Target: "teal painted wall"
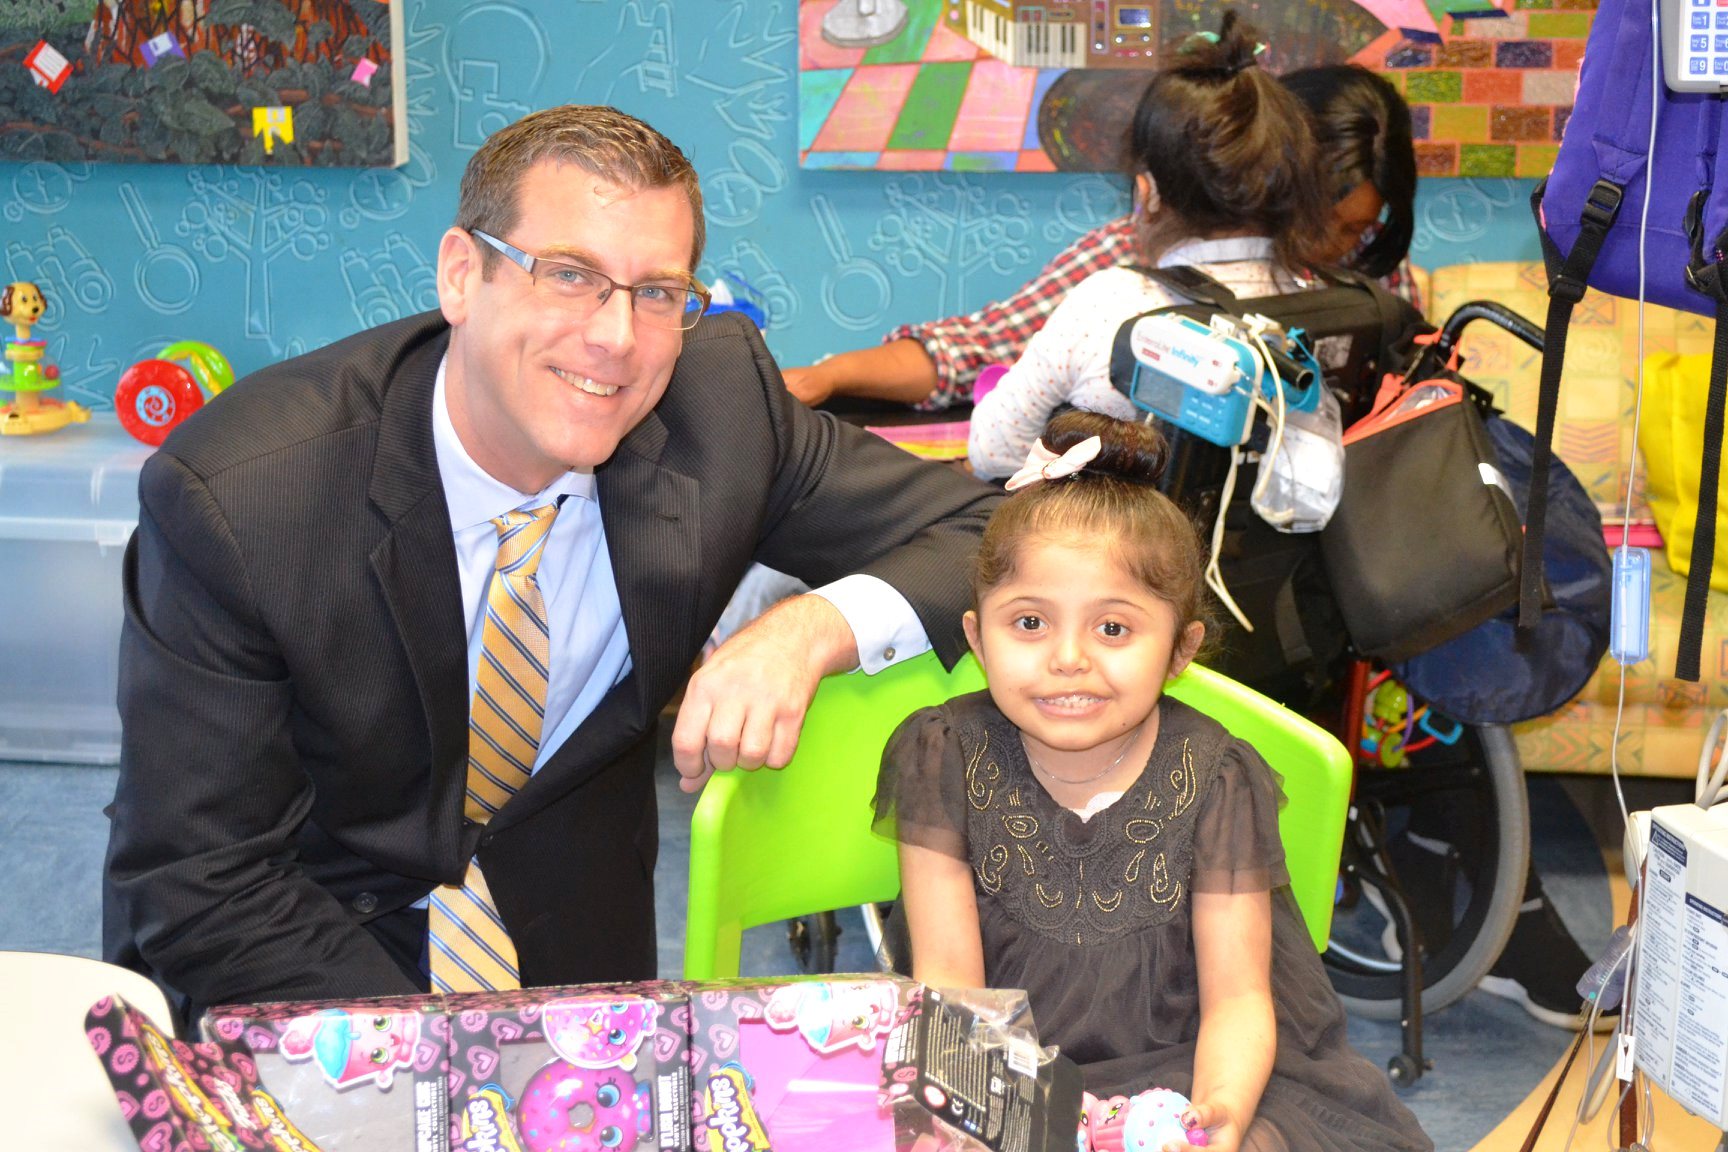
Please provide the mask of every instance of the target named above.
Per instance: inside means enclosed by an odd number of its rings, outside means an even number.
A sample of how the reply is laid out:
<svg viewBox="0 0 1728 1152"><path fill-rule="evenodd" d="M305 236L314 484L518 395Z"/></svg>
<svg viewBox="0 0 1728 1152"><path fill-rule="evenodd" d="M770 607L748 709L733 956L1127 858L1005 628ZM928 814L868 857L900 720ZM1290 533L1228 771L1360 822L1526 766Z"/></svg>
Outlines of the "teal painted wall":
<svg viewBox="0 0 1728 1152"><path fill-rule="evenodd" d="M1125 208L1116 183L1098 176L1002 176L813 172L798 170L796 7L792 0L395 0L405 5L410 163L399 170L339 171L135 165L0 164L0 243L6 279L35 279L51 297L51 311L41 327L72 398L106 407L121 369L173 339L205 339L223 350L242 373L378 323L434 306L433 266L439 236L451 219L461 167L489 132L535 108L562 102L612 103L650 121L686 149L701 175L708 202L709 245L699 274L740 273L768 297L770 348L787 365L874 341L892 324L973 308L1022 282L1075 236ZM1539 251L1527 208L1528 180L1429 180L1420 193L1415 259L1428 267L1471 260L1536 259Z"/></svg>

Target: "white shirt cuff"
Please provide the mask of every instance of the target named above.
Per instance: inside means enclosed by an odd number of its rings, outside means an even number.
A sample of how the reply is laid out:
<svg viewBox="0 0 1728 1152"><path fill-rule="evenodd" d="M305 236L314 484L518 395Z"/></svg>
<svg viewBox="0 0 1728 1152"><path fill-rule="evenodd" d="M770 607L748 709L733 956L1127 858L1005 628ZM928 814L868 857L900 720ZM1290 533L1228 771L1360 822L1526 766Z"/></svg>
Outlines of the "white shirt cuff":
<svg viewBox="0 0 1728 1152"><path fill-rule="evenodd" d="M842 614L854 635L860 658L860 669L871 675L901 661L929 650L931 645L923 625L908 601L898 590L880 578L865 574L852 574L817 589L812 593L826 599Z"/></svg>

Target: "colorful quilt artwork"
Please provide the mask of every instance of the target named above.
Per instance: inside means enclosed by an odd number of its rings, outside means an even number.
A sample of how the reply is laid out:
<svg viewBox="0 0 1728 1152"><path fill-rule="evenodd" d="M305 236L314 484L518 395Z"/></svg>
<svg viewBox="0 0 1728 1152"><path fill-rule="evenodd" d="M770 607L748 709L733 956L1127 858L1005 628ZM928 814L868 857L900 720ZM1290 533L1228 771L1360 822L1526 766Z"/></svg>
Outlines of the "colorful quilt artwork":
<svg viewBox="0 0 1728 1152"><path fill-rule="evenodd" d="M1196 0L801 0L800 17L800 161L806 168L985 171L1113 171L1122 133L1140 89L1135 79L1190 34L1216 27L1218 5ZM1275 73L1319 63L1356 62L1388 75L1412 106L1420 172L1426 176L1540 176L1550 170L1575 89L1577 69L1597 0L1246 0L1235 5L1269 40L1263 63Z"/></svg>

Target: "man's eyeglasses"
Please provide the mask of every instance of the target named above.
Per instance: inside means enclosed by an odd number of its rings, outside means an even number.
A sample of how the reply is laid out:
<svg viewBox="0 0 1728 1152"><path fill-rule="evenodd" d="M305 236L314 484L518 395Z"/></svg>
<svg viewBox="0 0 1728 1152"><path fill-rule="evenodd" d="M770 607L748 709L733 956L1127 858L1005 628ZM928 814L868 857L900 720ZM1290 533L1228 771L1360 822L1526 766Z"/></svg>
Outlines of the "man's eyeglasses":
<svg viewBox="0 0 1728 1152"><path fill-rule="evenodd" d="M617 290L627 290L634 315L654 327L681 330L691 329L709 304L710 294L697 283L625 285L592 268L533 256L479 229L470 229L472 236L484 241L531 275L536 293L549 302L584 317L591 315Z"/></svg>

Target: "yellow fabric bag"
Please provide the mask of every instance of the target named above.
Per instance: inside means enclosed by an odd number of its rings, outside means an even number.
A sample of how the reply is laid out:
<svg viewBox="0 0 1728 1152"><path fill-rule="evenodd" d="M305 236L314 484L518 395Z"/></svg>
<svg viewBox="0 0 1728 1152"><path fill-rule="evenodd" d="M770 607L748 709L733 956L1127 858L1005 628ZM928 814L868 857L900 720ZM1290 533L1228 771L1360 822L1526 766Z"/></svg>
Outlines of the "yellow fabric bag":
<svg viewBox="0 0 1728 1152"><path fill-rule="evenodd" d="M1689 573L1702 467L1703 430L1711 361L1711 355L1664 353L1646 357L1642 414L1637 443L1646 469L1646 494L1663 540L1669 568L1682 578ZM1711 573L1711 588L1728 593L1728 499L1718 498L1715 558Z"/></svg>

